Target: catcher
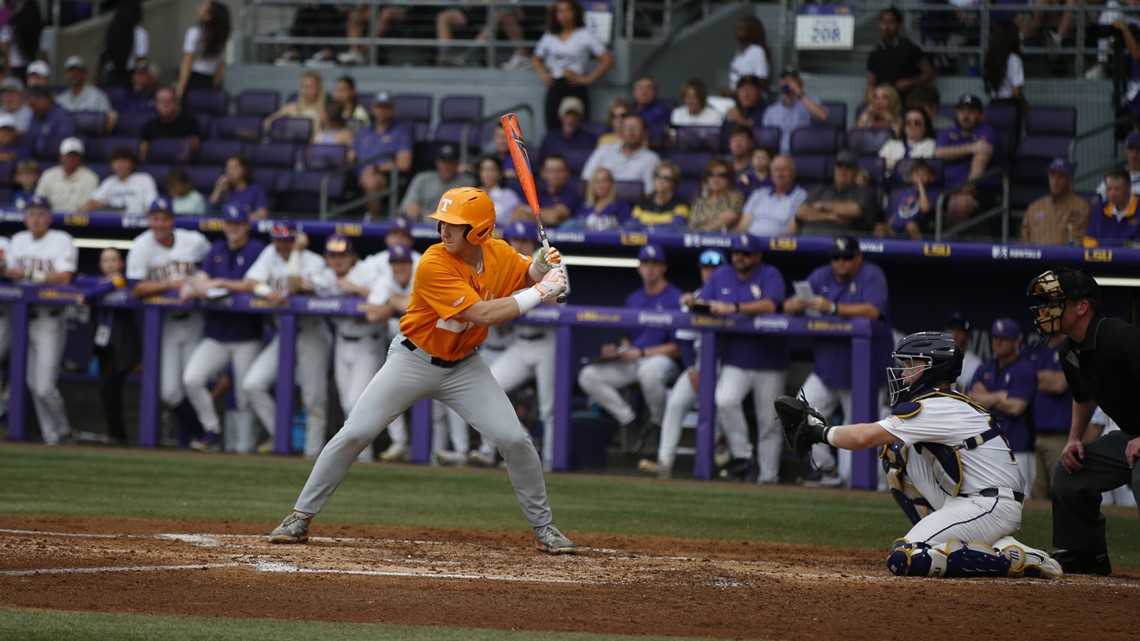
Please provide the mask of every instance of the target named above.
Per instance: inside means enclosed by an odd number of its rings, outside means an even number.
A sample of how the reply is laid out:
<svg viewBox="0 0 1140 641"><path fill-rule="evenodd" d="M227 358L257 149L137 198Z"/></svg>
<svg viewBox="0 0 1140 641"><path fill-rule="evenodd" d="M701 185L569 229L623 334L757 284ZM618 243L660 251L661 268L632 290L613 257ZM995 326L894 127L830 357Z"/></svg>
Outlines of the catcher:
<svg viewBox="0 0 1140 641"><path fill-rule="evenodd" d="M850 450L882 446L883 465L891 491L914 527L891 545L887 567L899 576L995 576L1059 578L1062 574L1061 566L1044 552L1022 544L1010 536L1019 530L1024 496L1017 464L1000 427L986 410L950 387L960 374L963 354L949 333L923 332L904 337L894 349L895 367L886 368L893 415L879 422L832 426L803 400L781 395L774 404L789 443L799 457L807 456L813 443L824 443Z"/></svg>

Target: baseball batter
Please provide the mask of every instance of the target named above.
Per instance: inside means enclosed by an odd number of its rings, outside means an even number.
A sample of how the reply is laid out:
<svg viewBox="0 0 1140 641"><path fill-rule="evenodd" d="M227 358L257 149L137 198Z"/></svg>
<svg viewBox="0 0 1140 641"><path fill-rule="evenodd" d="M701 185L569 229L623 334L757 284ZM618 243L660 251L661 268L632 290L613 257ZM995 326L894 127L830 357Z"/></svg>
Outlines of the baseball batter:
<svg viewBox="0 0 1140 641"><path fill-rule="evenodd" d="M40 424L45 444L52 445L67 443L72 436L63 398L56 385L65 343L66 321L62 314L63 308L56 306L33 306L29 312L27 363L26 380ZM33 196L26 201L24 208L26 230L17 233L12 237L6 273L9 280L54 285L66 285L70 283L77 266L78 252L71 235L62 231L50 229L52 219L50 202L42 196Z"/></svg>
<svg viewBox="0 0 1140 641"><path fill-rule="evenodd" d="M1020 529L1023 499L1022 482L1015 458L1000 426L984 408L951 388L960 373L962 353L948 332L923 332L904 337L894 349L895 367L887 368L892 414L879 422L828 426L818 413L797 399L781 396L776 405L798 455L805 456L813 443L826 443L849 451L881 446L889 486L913 525L910 531L892 544L886 565L895 575L960 577L1015 576L1054 578L1062 575L1061 566L1042 551L1024 545L1011 536ZM785 410L798 404L803 413L797 420Z"/></svg>
<svg viewBox="0 0 1140 641"><path fill-rule="evenodd" d="M207 237L196 231L176 228L172 205L168 198L160 197L151 203L147 217L149 230L135 238L126 263L126 275L134 298L144 299L171 291L177 292L197 273L200 263L211 248ZM182 378L191 354L201 341L204 328L204 317L198 312L176 310L163 313L162 328L160 385L161 400L165 406L174 410L179 422L179 447L187 447L191 439L197 437L198 422L192 406L186 402Z"/></svg>
<svg viewBox="0 0 1140 641"><path fill-rule="evenodd" d="M309 238L297 231L293 223L283 222L274 225L270 232L272 246L265 248L246 274L246 278L254 282L253 294L282 305L290 295L313 291L313 284L327 264L321 256L305 249ZM306 433L303 453L306 458L317 457L325 443L327 423L328 366L331 347L330 333L322 316L302 315L298 317L295 347L296 363L295 377L299 385L306 416ZM241 384L249 398L255 414L270 436L270 440L258 448L263 451L271 451L276 419L276 403L271 393L278 376L279 334L263 348Z"/></svg>
<svg viewBox="0 0 1140 641"><path fill-rule="evenodd" d="M342 428L321 453L292 513L268 537L272 543L302 543L308 540L309 524L344 478L356 455L399 415L420 398L437 398L452 408L503 453L515 494L534 532L537 549L554 554L575 552L575 546L553 523L539 456L506 396L477 351L490 326L505 323L564 292L567 284L555 249L538 261L522 256L504 242L491 237L495 222L494 205L485 192L469 186L445 191L432 218L436 220L442 241L427 249L418 266L411 301L389 350L387 362L369 384Z"/></svg>

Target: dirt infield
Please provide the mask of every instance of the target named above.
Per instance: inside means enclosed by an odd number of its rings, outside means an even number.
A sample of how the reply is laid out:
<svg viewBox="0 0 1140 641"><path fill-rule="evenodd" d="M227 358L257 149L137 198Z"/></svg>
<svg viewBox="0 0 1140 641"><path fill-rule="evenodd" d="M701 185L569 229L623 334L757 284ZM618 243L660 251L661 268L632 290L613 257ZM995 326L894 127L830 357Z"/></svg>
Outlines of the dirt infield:
<svg viewBox="0 0 1140 641"><path fill-rule="evenodd" d="M1079 607L1081 621L1099 621L1098 639L1134 639L1140 572L1126 571L1111 577L1074 577L1057 580L946 580L897 578L887 574L881 553L754 543L582 535L573 537L583 549L577 556L550 557L533 550L528 533L315 525L309 545L275 546L265 542L266 524L0 516L0 605L68 610L296 619L534 630L729 638L882 640L915 638L919 626L940 639L1073 639L1066 614Z"/></svg>

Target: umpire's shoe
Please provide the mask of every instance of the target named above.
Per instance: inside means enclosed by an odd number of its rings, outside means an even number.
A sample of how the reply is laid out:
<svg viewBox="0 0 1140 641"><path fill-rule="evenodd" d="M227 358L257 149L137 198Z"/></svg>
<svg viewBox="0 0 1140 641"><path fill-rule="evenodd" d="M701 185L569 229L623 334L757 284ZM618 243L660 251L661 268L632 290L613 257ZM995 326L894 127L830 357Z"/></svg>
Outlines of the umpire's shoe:
<svg viewBox="0 0 1140 641"><path fill-rule="evenodd" d="M576 553L576 546L552 523L535 528L535 541L537 548L541 551L551 554L571 554Z"/></svg>
<svg viewBox="0 0 1140 641"><path fill-rule="evenodd" d="M1060 564L1065 574L1084 574L1107 575L1111 574L1111 565L1107 551L1097 552L1058 549L1051 554L1052 558Z"/></svg>
<svg viewBox="0 0 1140 641"><path fill-rule="evenodd" d="M308 530L312 515L308 515L294 511L283 520L280 526L272 531L268 539L270 543L289 544L304 543L308 541Z"/></svg>

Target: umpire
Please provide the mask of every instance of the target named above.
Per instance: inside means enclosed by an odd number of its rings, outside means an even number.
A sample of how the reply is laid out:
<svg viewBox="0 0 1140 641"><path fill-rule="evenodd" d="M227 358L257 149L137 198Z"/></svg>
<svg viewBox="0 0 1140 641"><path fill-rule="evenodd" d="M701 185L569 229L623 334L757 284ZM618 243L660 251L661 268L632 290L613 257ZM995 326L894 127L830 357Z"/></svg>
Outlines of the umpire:
<svg viewBox="0 0 1140 641"><path fill-rule="evenodd" d="M1105 518L1100 511L1101 493L1128 484L1140 500L1140 466L1134 465L1140 456L1140 405L1135 398L1140 386L1140 330L1122 320L1104 316L1100 288L1096 281L1083 270L1053 269L1033 278L1027 292L1038 303L1031 307L1035 325L1045 337L1061 332L1067 339L1060 352L1063 370L1074 399L1070 432L1056 468L1052 488L1055 557L1067 574L1108 574L1112 571L1105 536ZM1086 444L1081 439L1098 404L1120 426L1120 431L1108 433Z"/></svg>

